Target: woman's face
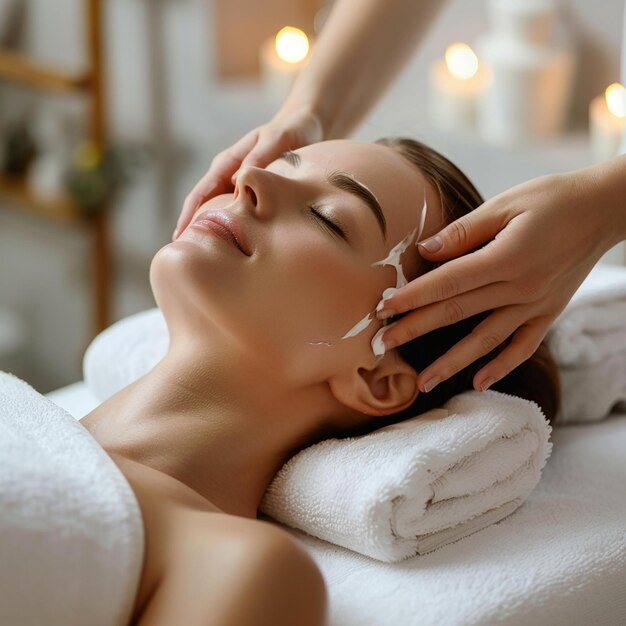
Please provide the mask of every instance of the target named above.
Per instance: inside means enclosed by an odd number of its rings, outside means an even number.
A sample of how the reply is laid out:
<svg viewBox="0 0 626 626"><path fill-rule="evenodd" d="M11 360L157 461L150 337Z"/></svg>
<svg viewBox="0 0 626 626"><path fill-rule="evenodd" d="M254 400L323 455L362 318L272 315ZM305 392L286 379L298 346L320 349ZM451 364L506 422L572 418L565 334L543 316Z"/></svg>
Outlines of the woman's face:
<svg viewBox="0 0 626 626"><path fill-rule="evenodd" d="M322 381L329 375L362 360L365 364L376 361L369 342L382 324L375 319L363 331L348 339L340 339L360 320L375 308L385 289L396 285L396 270L389 266L371 266L385 257L418 224L425 196L429 207L439 204L433 189L427 189L420 171L392 149L378 144L335 139L298 149L293 155L277 159L266 168L246 167L239 172L236 193L214 197L199 208L190 225L177 240L158 251L151 266L151 280L155 296L168 322L172 339L192 332L197 341L222 339L237 347L237 355L250 359L278 378L298 383ZM195 225L207 210L233 217L245 240L244 250ZM406 277L416 275L418 259L416 245L410 245L402 260ZM439 228L434 216L439 211L429 210L423 237Z"/></svg>

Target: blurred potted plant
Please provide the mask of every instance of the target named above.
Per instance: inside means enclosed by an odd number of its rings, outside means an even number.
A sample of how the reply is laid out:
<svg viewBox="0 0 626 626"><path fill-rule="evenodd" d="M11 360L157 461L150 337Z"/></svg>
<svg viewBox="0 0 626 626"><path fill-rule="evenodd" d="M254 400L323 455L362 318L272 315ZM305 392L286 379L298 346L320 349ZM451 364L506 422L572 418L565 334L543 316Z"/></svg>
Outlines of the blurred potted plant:
<svg viewBox="0 0 626 626"><path fill-rule="evenodd" d="M94 215L105 209L112 201L123 187L127 186L134 178L138 170L150 160L150 151L148 147L141 145L128 144L111 146L102 152L93 142L82 142L76 150L72 162L66 172L64 180L67 191L82 212L88 216Z"/></svg>

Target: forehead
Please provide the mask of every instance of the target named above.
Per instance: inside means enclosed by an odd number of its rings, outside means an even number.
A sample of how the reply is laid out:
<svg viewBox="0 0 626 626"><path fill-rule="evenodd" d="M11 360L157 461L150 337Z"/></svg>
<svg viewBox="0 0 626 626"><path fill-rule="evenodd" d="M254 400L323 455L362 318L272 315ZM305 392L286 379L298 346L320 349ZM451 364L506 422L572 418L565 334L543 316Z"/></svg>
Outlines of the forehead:
<svg viewBox="0 0 626 626"><path fill-rule="evenodd" d="M425 188L425 181L418 168L393 149L379 144L349 140L333 140L310 145L297 150L302 160L301 167L303 171L310 170L312 175L323 175L338 170L343 171L367 187L378 199L386 218L388 229L388 241L392 243L405 237L408 232L414 228L423 204Z"/></svg>

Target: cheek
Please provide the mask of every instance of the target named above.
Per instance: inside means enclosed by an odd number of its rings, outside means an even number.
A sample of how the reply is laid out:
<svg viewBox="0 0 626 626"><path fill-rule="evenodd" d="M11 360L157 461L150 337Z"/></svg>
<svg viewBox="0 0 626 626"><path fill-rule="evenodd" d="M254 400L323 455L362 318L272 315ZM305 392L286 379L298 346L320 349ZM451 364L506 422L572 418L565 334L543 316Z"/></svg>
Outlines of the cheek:
<svg viewBox="0 0 626 626"><path fill-rule="evenodd" d="M272 278L270 289L278 310L287 313L280 321L284 329L288 328L294 339L300 337L303 342L337 339L354 324L355 317L361 317L372 304L372 278L375 272L356 257L339 250L331 242L327 245L304 240L292 240L289 245L282 247L280 262L277 256L273 261L274 271L268 272L267 276Z"/></svg>
<svg viewBox="0 0 626 626"><path fill-rule="evenodd" d="M297 381L328 370L345 362L354 362L356 352L369 349L369 341L381 323L375 322L356 339L340 340L355 324L376 307L383 289L395 281L391 268L372 268L364 259L349 251L343 251L331 240L327 242L305 237L300 233L272 242L271 251L253 270L254 278L246 282L246 288L241 305L247 312L252 323L249 345L261 350L266 358L272 357L276 367L286 379ZM310 345L316 342L330 342L332 347Z"/></svg>

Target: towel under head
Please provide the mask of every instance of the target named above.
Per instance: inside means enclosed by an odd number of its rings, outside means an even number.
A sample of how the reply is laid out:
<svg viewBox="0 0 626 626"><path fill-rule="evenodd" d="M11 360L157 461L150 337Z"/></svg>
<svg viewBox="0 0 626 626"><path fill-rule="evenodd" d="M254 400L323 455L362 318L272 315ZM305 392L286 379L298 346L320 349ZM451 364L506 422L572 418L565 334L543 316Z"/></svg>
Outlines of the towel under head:
<svg viewBox="0 0 626 626"><path fill-rule="evenodd" d="M500 520L518 507L537 484L552 447L549 438L552 429L537 405L527 400L493 391L481 392L469 391L452 398L444 407L359 437L325 440L298 453L281 468L268 488L259 509L271 518L320 538L383 561L396 561L433 550Z"/></svg>

